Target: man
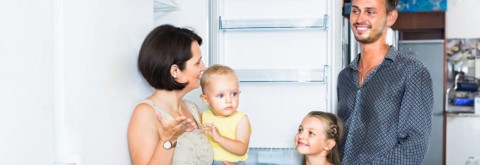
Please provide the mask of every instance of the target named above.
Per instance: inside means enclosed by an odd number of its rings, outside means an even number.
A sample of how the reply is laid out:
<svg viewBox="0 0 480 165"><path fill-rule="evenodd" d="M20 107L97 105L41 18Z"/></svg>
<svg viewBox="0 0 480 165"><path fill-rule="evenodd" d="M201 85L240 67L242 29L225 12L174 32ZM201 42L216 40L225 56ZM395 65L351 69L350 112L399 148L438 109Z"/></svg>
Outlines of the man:
<svg viewBox="0 0 480 165"><path fill-rule="evenodd" d="M386 44L386 30L394 24L398 15L396 8L396 0L353 0L352 9L350 16L351 27L356 39L360 44L360 53L351 64L340 72L338 79L338 114L346 124L346 131L342 152L342 164L386 164L390 165L397 164L421 164L428 149L431 127L433 100L432 83L428 69L418 60L399 51L394 47Z"/></svg>

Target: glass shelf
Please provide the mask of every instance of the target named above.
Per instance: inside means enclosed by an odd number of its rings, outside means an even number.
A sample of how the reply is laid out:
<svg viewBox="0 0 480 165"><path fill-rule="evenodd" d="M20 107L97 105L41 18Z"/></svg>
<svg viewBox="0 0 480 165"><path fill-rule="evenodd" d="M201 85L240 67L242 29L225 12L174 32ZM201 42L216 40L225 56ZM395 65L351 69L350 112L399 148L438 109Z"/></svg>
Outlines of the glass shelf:
<svg viewBox="0 0 480 165"><path fill-rule="evenodd" d="M178 10L177 3L173 0L155 0L154 3L154 12L169 12L173 11Z"/></svg>
<svg viewBox="0 0 480 165"><path fill-rule="evenodd" d="M249 148L248 158L245 163L248 164L265 164L286 165L299 165L302 159L302 155L298 154L298 153L295 148Z"/></svg>
<svg viewBox="0 0 480 165"><path fill-rule="evenodd" d="M238 77L241 82L309 82L324 83L326 79L326 75L325 72L328 66L324 66L324 69L235 69Z"/></svg>
<svg viewBox="0 0 480 165"><path fill-rule="evenodd" d="M229 20L227 19L223 19L220 15L219 20L219 29L224 31L229 30L250 30L273 29L282 29L286 30L291 29L291 30L298 29L317 29L326 30L328 27L328 15L324 15L323 19L318 18L316 19L233 19Z"/></svg>
<svg viewBox="0 0 480 165"><path fill-rule="evenodd" d="M469 117L480 118L480 114L476 114L472 112L467 113L461 112L445 112L446 115L452 117Z"/></svg>
<svg viewBox="0 0 480 165"><path fill-rule="evenodd" d="M447 113L473 113L474 111L474 107L472 106L458 106L452 105L449 103L448 102L447 109L444 111Z"/></svg>

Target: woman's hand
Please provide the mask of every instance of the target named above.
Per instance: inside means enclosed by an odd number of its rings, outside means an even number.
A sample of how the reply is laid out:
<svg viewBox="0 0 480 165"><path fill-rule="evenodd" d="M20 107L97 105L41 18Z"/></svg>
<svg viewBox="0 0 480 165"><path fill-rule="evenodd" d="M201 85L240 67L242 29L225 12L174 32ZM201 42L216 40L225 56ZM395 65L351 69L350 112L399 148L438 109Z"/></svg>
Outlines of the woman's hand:
<svg viewBox="0 0 480 165"><path fill-rule="evenodd" d="M186 116L181 116L177 117L170 121L166 121L158 111L155 111L157 119L159 120L161 126L158 127L158 132L160 137L162 141L167 141L175 142L179 136L183 134L184 132L188 132L193 130L198 129L197 126L194 121L185 117Z"/></svg>

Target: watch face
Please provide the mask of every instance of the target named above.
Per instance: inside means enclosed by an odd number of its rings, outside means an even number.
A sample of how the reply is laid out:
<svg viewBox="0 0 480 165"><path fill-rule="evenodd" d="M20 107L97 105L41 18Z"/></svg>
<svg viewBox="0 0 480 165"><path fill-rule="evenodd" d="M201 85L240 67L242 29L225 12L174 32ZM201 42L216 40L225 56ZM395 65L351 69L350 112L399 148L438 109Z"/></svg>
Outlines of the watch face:
<svg viewBox="0 0 480 165"><path fill-rule="evenodd" d="M166 149L170 149L172 146L172 145L170 141L166 141L163 143L163 147Z"/></svg>

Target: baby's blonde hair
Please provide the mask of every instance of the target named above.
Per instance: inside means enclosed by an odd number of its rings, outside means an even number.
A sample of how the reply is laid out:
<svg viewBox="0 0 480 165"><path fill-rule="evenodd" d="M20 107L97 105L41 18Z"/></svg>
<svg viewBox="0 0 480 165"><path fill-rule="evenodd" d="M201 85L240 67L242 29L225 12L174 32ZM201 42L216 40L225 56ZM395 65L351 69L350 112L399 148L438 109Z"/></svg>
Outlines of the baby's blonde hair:
<svg viewBox="0 0 480 165"><path fill-rule="evenodd" d="M202 93L206 94L205 93L205 89L208 84L210 80L211 76L216 75L221 75L232 74L236 77L237 77L235 71L231 68L227 66L223 65L216 64L207 68L203 73L200 80L200 85L202 89Z"/></svg>

